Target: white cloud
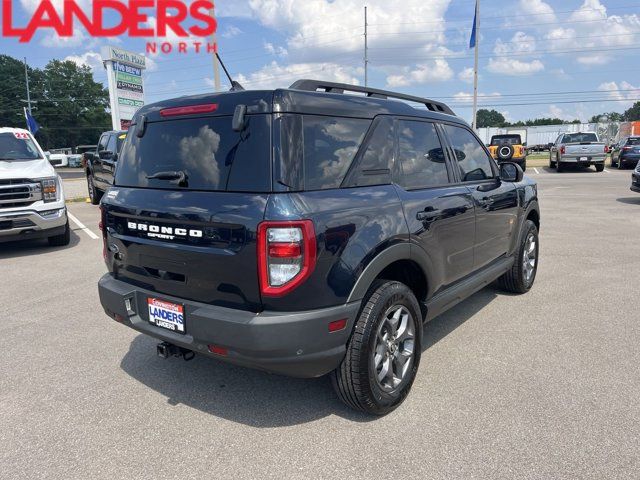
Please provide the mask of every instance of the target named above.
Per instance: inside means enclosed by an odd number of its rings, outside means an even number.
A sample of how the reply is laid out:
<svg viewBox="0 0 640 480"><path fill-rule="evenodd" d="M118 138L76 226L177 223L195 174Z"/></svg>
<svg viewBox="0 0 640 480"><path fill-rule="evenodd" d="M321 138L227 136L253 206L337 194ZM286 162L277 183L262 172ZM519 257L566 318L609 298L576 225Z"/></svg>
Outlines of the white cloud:
<svg viewBox="0 0 640 480"><path fill-rule="evenodd" d="M88 66L95 72L102 71L104 67L100 53L90 51L80 55L72 55L68 56L63 60L67 61L71 61L77 64L77 65Z"/></svg>
<svg viewBox="0 0 640 480"><path fill-rule="evenodd" d="M232 38L237 36L243 33L243 31L237 27L233 25L230 25L226 27L226 29L222 32L221 36L225 38Z"/></svg>
<svg viewBox="0 0 640 480"><path fill-rule="evenodd" d="M511 76L526 76L543 71L545 68L544 64L538 59L528 62L512 58L502 57L495 59L490 57L487 69L493 73Z"/></svg>
<svg viewBox="0 0 640 480"><path fill-rule="evenodd" d="M454 95L454 99L456 103L462 104L466 104L471 105L473 101L473 94L468 92L459 92ZM484 103L489 103L493 100L500 98L501 94L497 92L494 92L489 94L483 93L478 93L478 103L480 107Z"/></svg>
<svg viewBox="0 0 640 480"><path fill-rule="evenodd" d="M360 69L333 63L301 63L285 65L281 65L274 61L270 64L265 66L261 69L248 75L238 75L237 80L244 86L251 89L287 87L296 80L310 76L322 80L354 84L359 84L357 76L362 74Z"/></svg>
<svg viewBox="0 0 640 480"><path fill-rule="evenodd" d="M518 30L513 36L509 42L504 42L500 39L497 39L494 49L494 53L497 55L506 55L515 53L522 54L535 52L536 48L536 41L534 37Z"/></svg>
<svg viewBox="0 0 640 480"><path fill-rule="evenodd" d="M606 82L599 85L598 90L605 92L611 100L615 100L617 106L614 110L626 109L632 106L638 99L640 95L640 86L635 86L626 81L622 81L618 84L615 80L610 82Z"/></svg>
<svg viewBox="0 0 640 480"><path fill-rule="evenodd" d="M474 82L474 69L470 67L466 68L464 68L460 73L459 71L458 77L460 80L466 83L470 83L470 84Z"/></svg>
<svg viewBox="0 0 640 480"><path fill-rule="evenodd" d="M521 13L525 15L533 15L535 19L535 23L552 22L556 22L556 16L552 7L547 3L541 0L520 0L518 8Z"/></svg>
<svg viewBox="0 0 640 480"><path fill-rule="evenodd" d="M453 71L445 59L436 59L436 60L417 65L414 70L406 69L402 74L389 75L387 78L387 85L392 88L397 87L404 87L412 85L445 81L450 80L453 76Z"/></svg>
<svg viewBox="0 0 640 480"><path fill-rule="evenodd" d="M288 51L284 48L280 46L276 46L273 44L269 42L265 42L264 44L264 48L267 53L271 55L280 56L278 57L283 57L288 55Z"/></svg>

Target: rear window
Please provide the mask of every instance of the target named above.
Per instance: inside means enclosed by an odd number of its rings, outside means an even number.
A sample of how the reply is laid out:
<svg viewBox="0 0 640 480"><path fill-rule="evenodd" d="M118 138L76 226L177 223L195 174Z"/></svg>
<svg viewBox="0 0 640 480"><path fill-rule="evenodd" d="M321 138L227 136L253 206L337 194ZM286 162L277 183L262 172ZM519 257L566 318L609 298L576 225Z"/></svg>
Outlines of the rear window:
<svg viewBox="0 0 640 480"><path fill-rule="evenodd" d="M629 138L626 143L628 144L626 145L632 145L637 146L635 145L640 145L640 138Z"/></svg>
<svg viewBox="0 0 640 480"><path fill-rule="evenodd" d="M27 133L17 132L10 132L8 133L0 133L0 160L29 160L40 159L42 158L35 143Z"/></svg>
<svg viewBox="0 0 640 480"><path fill-rule="evenodd" d="M340 187L362 142L371 124L371 120L307 115L292 115L282 116L280 131L280 164L277 169L277 180L294 190L316 190L331 189Z"/></svg>
<svg viewBox="0 0 640 480"><path fill-rule="evenodd" d="M565 134L562 140L562 144L575 143L598 142L597 136L595 133L577 133L573 134Z"/></svg>
<svg viewBox="0 0 640 480"><path fill-rule="evenodd" d="M506 143L512 145L518 145L522 144L520 135L504 135L502 136L496 136L492 137L491 146L497 146L502 145Z"/></svg>
<svg viewBox="0 0 640 480"><path fill-rule="evenodd" d="M140 138L135 134L128 135L124 143L117 170L115 184L119 186L164 189L183 189L212 191L267 192L271 189L270 172L271 120L269 115L248 115L248 126L242 133L232 130L232 116L220 117L192 118L148 123L144 136ZM185 172L187 182L181 186L177 181L146 178L161 172Z"/></svg>

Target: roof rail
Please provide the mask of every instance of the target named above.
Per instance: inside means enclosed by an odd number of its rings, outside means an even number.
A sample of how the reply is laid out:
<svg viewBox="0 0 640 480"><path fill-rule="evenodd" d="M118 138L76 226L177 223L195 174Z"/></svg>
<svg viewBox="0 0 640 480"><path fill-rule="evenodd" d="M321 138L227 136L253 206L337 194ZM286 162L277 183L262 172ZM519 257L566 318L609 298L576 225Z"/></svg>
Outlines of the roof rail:
<svg viewBox="0 0 640 480"><path fill-rule="evenodd" d="M390 98L414 102L425 105L428 110L453 115L455 114L448 105L434 100L408 95L377 89L346 84L337 83L306 79L295 81L289 88L294 89L314 92L319 90L328 93L337 93L341 94L346 91L364 93L368 97L381 98L385 99Z"/></svg>

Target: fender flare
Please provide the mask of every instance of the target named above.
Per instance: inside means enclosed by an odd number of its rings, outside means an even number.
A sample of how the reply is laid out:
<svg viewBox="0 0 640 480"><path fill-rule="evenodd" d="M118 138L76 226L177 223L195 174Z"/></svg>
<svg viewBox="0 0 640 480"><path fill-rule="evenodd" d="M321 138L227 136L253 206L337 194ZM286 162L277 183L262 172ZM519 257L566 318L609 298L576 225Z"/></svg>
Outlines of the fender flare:
<svg viewBox="0 0 640 480"><path fill-rule="evenodd" d="M431 265L432 263L425 251L421 248L407 242L391 246L380 253L367 265L353 287L346 303L362 300L372 284L382 271L394 262L404 260L412 260L420 267L427 281L427 298L431 297L433 293L434 283L431 274L432 270ZM418 299L418 301L424 301L427 299Z"/></svg>

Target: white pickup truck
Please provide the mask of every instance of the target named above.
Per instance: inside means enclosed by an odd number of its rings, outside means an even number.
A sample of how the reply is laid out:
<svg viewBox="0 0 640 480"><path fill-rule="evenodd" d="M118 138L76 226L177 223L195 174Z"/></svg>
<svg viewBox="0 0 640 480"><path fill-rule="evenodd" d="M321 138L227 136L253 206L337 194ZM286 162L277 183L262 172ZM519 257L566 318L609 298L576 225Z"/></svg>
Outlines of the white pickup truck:
<svg viewBox="0 0 640 480"><path fill-rule="evenodd" d="M608 146L604 143L599 141L597 134L592 132L580 132L578 133L565 133L560 135L550 150L549 165L552 168L557 168L558 173L562 171L566 165L570 164L582 166L595 166L596 171L600 172L604 171L606 157L609 152Z"/></svg>
<svg viewBox="0 0 640 480"><path fill-rule="evenodd" d="M51 246L64 246L70 243L70 231L61 180L52 167L38 143L27 130L12 128L0 128L0 243L40 238L47 238Z"/></svg>

